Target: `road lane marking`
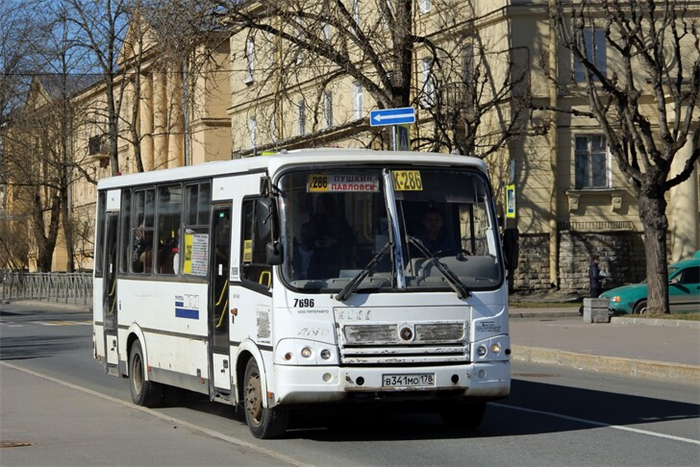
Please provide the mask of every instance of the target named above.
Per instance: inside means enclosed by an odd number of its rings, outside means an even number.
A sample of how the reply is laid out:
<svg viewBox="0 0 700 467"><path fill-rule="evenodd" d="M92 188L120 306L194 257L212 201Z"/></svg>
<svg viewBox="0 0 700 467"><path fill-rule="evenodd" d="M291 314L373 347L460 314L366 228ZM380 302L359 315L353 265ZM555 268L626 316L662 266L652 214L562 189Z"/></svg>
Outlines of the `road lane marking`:
<svg viewBox="0 0 700 467"><path fill-rule="evenodd" d="M85 321L32 321L16 322L6 321L0 322L0 325L11 327L22 327L28 325L57 326L64 326L87 325L91 325L93 324L91 320L87 320Z"/></svg>
<svg viewBox="0 0 700 467"><path fill-rule="evenodd" d="M247 448L289 464L301 467L317 467L312 464L305 463L285 455L237 438L167 415L148 408L136 405L93 390L76 385L68 382L3 361L0 361L0 365L20 371L52 382L108 401L116 403L128 408L138 410L170 423L174 423L203 433L217 439L239 446Z"/></svg>
<svg viewBox="0 0 700 467"><path fill-rule="evenodd" d="M520 407L498 403L491 403L494 407L505 408L530 413L549 416L565 420L606 428L610 428L645 435L667 439L683 442L691 444L700 445L700 441L692 439L670 435L618 425L613 425L597 421L579 418L556 413Z"/></svg>

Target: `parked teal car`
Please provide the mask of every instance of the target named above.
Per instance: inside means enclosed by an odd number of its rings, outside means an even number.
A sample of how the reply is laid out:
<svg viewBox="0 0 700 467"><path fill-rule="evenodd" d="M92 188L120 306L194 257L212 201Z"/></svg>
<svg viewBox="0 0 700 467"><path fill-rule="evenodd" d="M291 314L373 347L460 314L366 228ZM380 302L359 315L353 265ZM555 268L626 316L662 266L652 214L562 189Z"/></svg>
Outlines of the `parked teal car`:
<svg viewBox="0 0 700 467"><path fill-rule="evenodd" d="M700 250L690 258L672 264L668 267L669 277L669 301L671 312L677 312L700 311ZM646 312L647 306L647 286L646 281L638 284L632 284L612 289L603 293L600 297L609 299L609 311L613 314L642 314Z"/></svg>

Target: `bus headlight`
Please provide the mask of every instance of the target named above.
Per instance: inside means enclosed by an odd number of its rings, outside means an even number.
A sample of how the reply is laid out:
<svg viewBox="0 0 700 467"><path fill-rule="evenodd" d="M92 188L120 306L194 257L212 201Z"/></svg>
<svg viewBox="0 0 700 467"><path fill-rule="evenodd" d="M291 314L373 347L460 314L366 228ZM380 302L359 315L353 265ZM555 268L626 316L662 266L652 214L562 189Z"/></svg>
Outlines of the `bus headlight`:
<svg viewBox="0 0 700 467"><path fill-rule="evenodd" d="M510 338L506 335L498 335L474 343L472 349L472 358L476 361L484 362L487 361L507 361L511 353L510 348Z"/></svg>
<svg viewBox="0 0 700 467"><path fill-rule="evenodd" d="M277 364L290 365L337 365L339 356L338 352L333 344L302 339L296 339L290 338L281 340L276 347L275 352L275 361Z"/></svg>

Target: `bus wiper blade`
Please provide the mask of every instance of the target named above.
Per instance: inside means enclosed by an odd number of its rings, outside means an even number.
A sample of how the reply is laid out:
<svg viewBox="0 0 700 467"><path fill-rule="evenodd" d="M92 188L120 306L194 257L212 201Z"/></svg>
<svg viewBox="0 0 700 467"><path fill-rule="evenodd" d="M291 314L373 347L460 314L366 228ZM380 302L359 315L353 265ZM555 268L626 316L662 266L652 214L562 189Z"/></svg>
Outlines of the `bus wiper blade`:
<svg viewBox="0 0 700 467"><path fill-rule="evenodd" d="M383 257L389 249L392 243L388 241L382 248L358 274L334 297L340 301L344 301L356 290L359 285L367 276L371 270Z"/></svg>
<svg viewBox="0 0 700 467"><path fill-rule="evenodd" d="M447 280L452 289L456 292L459 298L469 298L471 295L466 286L452 270L442 263L434 256L432 254L418 238L408 235L406 237L409 243L415 246L419 251L422 254L440 271Z"/></svg>

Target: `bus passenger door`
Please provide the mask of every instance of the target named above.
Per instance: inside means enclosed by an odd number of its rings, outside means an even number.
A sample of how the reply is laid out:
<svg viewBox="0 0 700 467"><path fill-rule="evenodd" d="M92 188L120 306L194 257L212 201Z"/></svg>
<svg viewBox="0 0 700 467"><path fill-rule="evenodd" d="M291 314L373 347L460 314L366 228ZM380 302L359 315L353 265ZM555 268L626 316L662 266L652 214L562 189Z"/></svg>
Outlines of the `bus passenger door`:
<svg viewBox="0 0 700 467"><path fill-rule="evenodd" d="M107 373L111 373L118 374L118 368L119 358L117 329L118 331L117 308L117 254L118 212L108 212L106 215L106 225L104 243L104 253L103 308L104 333L106 358L105 363L105 368Z"/></svg>
<svg viewBox="0 0 700 467"><path fill-rule="evenodd" d="M231 203L215 205L213 209L212 229L213 235L211 264L213 264L212 277L210 282L209 313L209 329L211 372L211 392L222 394L230 394L231 388L230 368L229 309L229 286L231 239Z"/></svg>

